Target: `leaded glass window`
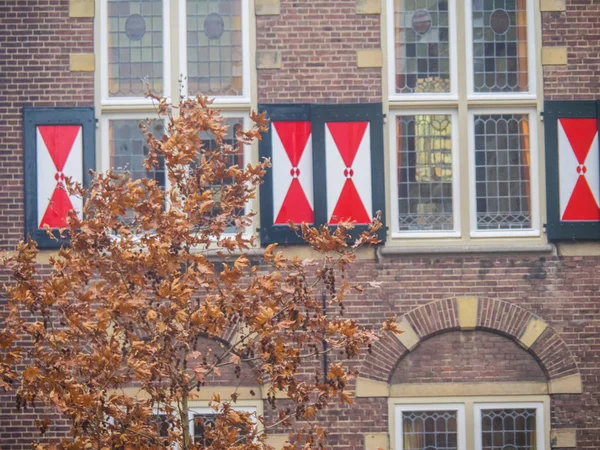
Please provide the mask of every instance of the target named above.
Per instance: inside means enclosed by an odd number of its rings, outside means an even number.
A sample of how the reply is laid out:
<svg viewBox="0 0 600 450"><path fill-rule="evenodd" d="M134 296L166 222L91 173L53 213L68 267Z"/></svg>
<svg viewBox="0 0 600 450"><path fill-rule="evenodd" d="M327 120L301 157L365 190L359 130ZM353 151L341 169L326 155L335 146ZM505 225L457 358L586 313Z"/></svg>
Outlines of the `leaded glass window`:
<svg viewBox="0 0 600 450"><path fill-rule="evenodd" d="M243 89L242 8L242 0L187 0L187 79L188 93L192 95L199 93L210 96L239 96L244 95Z"/></svg>
<svg viewBox="0 0 600 450"><path fill-rule="evenodd" d="M518 409L481 409L481 439L482 441L481 450L537 450L536 409Z"/></svg>
<svg viewBox="0 0 600 450"><path fill-rule="evenodd" d="M433 411L403 411L401 419L402 421L402 430L403 450L458 450L458 434L457 411L449 410L435 410Z"/></svg>
<svg viewBox="0 0 600 450"><path fill-rule="evenodd" d="M450 93L450 48L448 0L395 0L395 39L396 93Z"/></svg>
<svg viewBox="0 0 600 450"><path fill-rule="evenodd" d="M452 118L450 114L397 116L396 131L397 135L398 187L398 211L399 231L413 231L417 230L434 231L454 229L453 208L452 125Z"/></svg>
<svg viewBox="0 0 600 450"><path fill-rule="evenodd" d="M495 115L474 115L476 210L477 230L497 230L528 229L532 227L530 169L530 127L528 114L499 114Z"/></svg>
<svg viewBox="0 0 600 450"><path fill-rule="evenodd" d="M163 92L163 0L108 0L108 65L108 97L143 97L149 89L160 96Z"/></svg>
<svg viewBox="0 0 600 450"><path fill-rule="evenodd" d="M208 431L216 428L217 414L193 414L193 435L194 443L200 445L200 448L204 448L211 445L213 441L209 436ZM235 427L237 431L237 438L240 442L245 441L246 434L244 428L239 426Z"/></svg>
<svg viewBox="0 0 600 450"><path fill-rule="evenodd" d="M527 0L472 0L473 70L474 93L489 93L524 92L529 91L528 68L527 33Z"/></svg>
<svg viewBox="0 0 600 450"><path fill-rule="evenodd" d="M226 163L228 167L236 165L241 168L244 167L244 145L237 141L237 136L243 130L244 122L244 118L228 118L224 123L228 128L226 139L221 144L225 146L231 146L231 152L226 155ZM220 186L213 186L213 198L216 203L213 213L218 214L220 210L219 204L221 196L221 191L227 186L233 183L233 179L224 178ZM205 149L214 151L219 149L213 135L206 131L200 134ZM242 209L235 214L228 218L228 225L225 232L236 232L240 230L235 225L235 220L245 213Z"/></svg>
<svg viewBox="0 0 600 450"><path fill-rule="evenodd" d="M214 430L216 425L216 414L194 414L193 419L194 420L193 427L194 432L193 436L195 444L199 444L203 448L211 445L213 439L207 438L207 431L210 429Z"/></svg>
<svg viewBox="0 0 600 450"><path fill-rule="evenodd" d="M126 172L130 173L133 180L141 179L147 176L156 180L161 186L165 186L165 173L163 165L151 172L147 173L144 167L144 161L148 155L148 148L146 144L146 139L140 127L140 120L132 119L124 120L109 120L109 139L110 167L119 172ZM155 121L147 128L156 137L161 137L164 133L164 127L163 123L159 121Z"/></svg>
<svg viewBox="0 0 600 450"><path fill-rule="evenodd" d="M169 442L168 438L170 429L171 428L171 424L168 420L167 416L164 414L156 414L152 416L152 421L154 422L158 436L160 438L160 444L165 446L169 446Z"/></svg>

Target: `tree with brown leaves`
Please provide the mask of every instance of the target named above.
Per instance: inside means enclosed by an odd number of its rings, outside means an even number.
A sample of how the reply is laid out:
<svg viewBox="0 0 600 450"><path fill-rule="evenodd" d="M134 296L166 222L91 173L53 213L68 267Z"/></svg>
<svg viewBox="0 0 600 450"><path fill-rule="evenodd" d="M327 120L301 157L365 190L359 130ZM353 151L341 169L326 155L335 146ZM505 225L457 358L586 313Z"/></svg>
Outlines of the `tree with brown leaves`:
<svg viewBox="0 0 600 450"><path fill-rule="evenodd" d="M112 171L94 174L89 188L67 182L68 193L84 198L83 212L69 214L70 245L51 259L51 274L42 277L38 272L36 242L23 242L4 261L14 280L5 289L9 308L0 337L0 386L15 390L20 408L35 407L35 403L49 405L69 420L71 436L53 447L37 444L37 448L86 449L206 448L250 450L268 448L264 436L274 427L289 426L293 443L285 448L317 448L325 435L313 419L332 401L351 402L347 370L340 364L331 364L326 375L307 377L302 366L326 352L342 351L352 359L377 338L377 333L342 317L323 314L322 292L331 306L339 309L350 290L362 291L342 277L359 247L377 244L378 220L350 244L351 223L343 223L334 230L303 225L297 229L307 244L324 256L318 261L285 258L273 245L265 249L262 264L252 264L247 253L256 243L243 232L251 226L253 214L245 214L245 206L253 199L269 164L268 160L242 167L231 164L232 155L261 137L268 125L266 116L253 113L254 128L237 133L235 146L225 145L228 131L223 119L206 98L185 99L175 108L159 98L158 116L166 122L164 135L156 137L142 124L150 153L145 166L149 171L164 165L168 181L166 189L151 179L132 180L129 175ZM287 397L272 423L250 412L235 409L236 391L224 399L215 394L210 403L218 419L210 426L190 422L190 402L211 388L211 382L228 370L249 371L266 392L270 407L278 409L276 398ZM209 133L217 144L214 148L204 147L200 133ZM203 440L194 439L194 425L202 427ZM144 395L130 395L132 387ZM394 330L391 321L383 328Z"/></svg>

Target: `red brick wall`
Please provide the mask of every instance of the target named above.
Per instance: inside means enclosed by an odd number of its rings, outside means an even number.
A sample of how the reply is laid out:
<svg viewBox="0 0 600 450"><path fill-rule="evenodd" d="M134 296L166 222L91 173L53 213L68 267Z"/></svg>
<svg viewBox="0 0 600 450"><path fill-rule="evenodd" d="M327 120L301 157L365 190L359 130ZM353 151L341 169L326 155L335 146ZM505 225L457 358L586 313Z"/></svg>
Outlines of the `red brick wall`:
<svg viewBox="0 0 600 450"><path fill-rule="evenodd" d="M564 66L545 66L543 71L544 77L544 95L546 99L559 100L587 100L600 98L600 3L596 0L566 0L566 12L548 12L542 13L542 37L544 46L550 46L567 47L568 57L568 64Z"/></svg>
<svg viewBox="0 0 600 450"><path fill-rule="evenodd" d="M391 383L432 383L455 382L493 382L546 381L546 377L534 357L512 341L500 335L482 331L451 331L433 337L424 341L416 349L401 360L391 378Z"/></svg>
<svg viewBox="0 0 600 450"><path fill-rule="evenodd" d="M259 16L256 21L257 37L256 43L258 51L281 51L282 69L258 69L258 95L260 103L343 103L380 102L382 94L381 68L357 68L356 50L381 48L380 16L374 15L356 15L356 0L303 1L281 0L281 14L277 16Z"/></svg>
<svg viewBox="0 0 600 450"><path fill-rule="evenodd" d="M93 72L69 72L69 53L93 53L93 19L79 18L69 18L69 0L31 0L25 1L5 0L0 3L0 91L0 248L13 248L23 235L24 202L23 198L22 113L23 106L93 106Z"/></svg>
<svg viewBox="0 0 600 450"><path fill-rule="evenodd" d="M545 333L534 348L541 353L544 345L559 359L565 345L574 357L577 371L582 375L584 394L552 395L552 426L578 428L578 449L600 449L600 338L600 285L597 279L600 263L599 257L569 258L510 255L488 256L422 256L361 261L351 276L358 282L377 280L382 282L381 289L370 289L365 296L348 297L345 315L367 325L378 326L383 318L393 314L401 315L430 302L467 295L501 300L516 304L546 321L557 334ZM69 53L94 52L92 19L68 18L68 0L0 0L0 146L0 248L13 248L23 233L23 200L21 115L23 106L93 106L93 74L69 72ZM259 51L281 51L282 69L259 69L258 74L259 101L266 103L303 102L338 103L381 102L381 69L360 69L356 67L356 50L380 48L380 16L362 16L355 13L356 0L308 1L282 0L280 16L257 17L257 47ZM567 0L567 13L544 13L542 17L544 46L568 46L568 66L544 67L544 85L547 99L600 99L600 2L593 0ZM501 354L515 363L514 369L503 366L500 378L521 379L540 375L535 370L524 373L523 366L532 358L508 340L482 331L465 333L449 332L424 341L418 351L408 355L400 364L396 376L426 381L423 374L428 348L448 346L446 353L454 351L461 364L446 359L449 379L462 379L469 370L476 371L485 357ZM388 432L387 399L358 399L354 406L335 406L323 414L331 426L329 448L364 449L362 433ZM41 416L39 410L19 416L11 395L0 395L0 449L7 450L30 448L30 440L37 437L33 420ZM398 339L386 339L388 345L375 350L376 357L370 371L383 380L388 380L397 361L389 356L401 354ZM470 359L460 344L477 350L478 358Z"/></svg>
<svg viewBox="0 0 600 450"><path fill-rule="evenodd" d="M378 326L383 318L392 313L401 316L421 306L461 296L474 296L480 298L480 306L487 308L486 304L498 300L516 305L535 314L548 323L550 330L541 335L529 354L505 337L485 331L458 332L455 328L422 341L413 353L407 353L395 337L386 337L385 344L374 348L375 357L369 357L367 366L363 365L363 376L388 381L401 357L393 381L430 382L480 380L479 376L472 379L472 373L477 371L489 377L491 371L498 371L497 381L541 381L546 378L532 355L550 351L560 359L563 349L553 341L558 338L574 359L583 384L583 394L559 394L551 396L551 419L553 427L578 429L578 449L595 450L600 449L600 431L597 426L600 414L600 287L596 275L600 269L600 257L567 257L506 254L491 256L412 256L383 259L379 261L361 261L347 276L358 283L371 279L382 283L380 289L369 289L364 296L352 295L345 301L345 317L358 319L361 323ZM360 398L353 407L336 406L324 414L325 418L334 418L328 448L363 449L363 433L388 432L387 398ZM513 323L508 309L494 320L500 323ZM567 364L567 372L558 374L559 377L573 373ZM481 319L485 324L492 325L489 319ZM550 359L550 370L554 370L553 359ZM428 369L437 365L436 372ZM491 368L482 368L487 363Z"/></svg>

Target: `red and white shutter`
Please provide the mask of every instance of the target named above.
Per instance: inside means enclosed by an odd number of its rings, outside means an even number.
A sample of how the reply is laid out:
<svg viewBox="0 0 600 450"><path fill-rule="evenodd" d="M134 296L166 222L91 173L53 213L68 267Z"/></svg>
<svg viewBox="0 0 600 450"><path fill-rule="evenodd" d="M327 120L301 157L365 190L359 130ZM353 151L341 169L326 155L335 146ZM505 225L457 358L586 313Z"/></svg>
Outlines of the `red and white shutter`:
<svg viewBox="0 0 600 450"><path fill-rule="evenodd" d="M327 211L328 223L334 225L342 221L353 221L359 224L367 224L371 222L372 216L372 182L370 136L371 138L371 124L367 121L358 121L354 122L325 122L325 139L327 190Z"/></svg>
<svg viewBox="0 0 600 450"><path fill-rule="evenodd" d="M41 125L36 127L37 161L37 212L38 222L37 226L40 230L46 226L53 228L67 227L68 212L72 210L80 213L82 206L81 198L68 195L65 184L65 178L69 177L74 181L83 183L83 141L81 125Z"/></svg>
<svg viewBox="0 0 600 450"><path fill-rule="evenodd" d="M96 122L93 108L84 107L51 108L23 107L23 114L25 201L25 238L31 237L37 241L39 248L58 248L69 243L68 235L59 235L57 230L68 226L69 211L74 211L81 217L82 199L75 196L70 196L66 190L66 177L85 186L89 186L91 176L89 171L95 169L95 136ZM53 230L54 239L47 234L46 226Z"/></svg>
<svg viewBox="0 0 600 450"><path fill-rule="evenodd" d="M289 224L336 225L343 221L354 222L357 226L353 232L354 237L362 233L371 222L375 211L384 211L385 201L383 153L383 123L382 104L303 104L259 105L260 109L266 112L271 121L270 129L259 145L259 156L271 159L272 167L265 177L260 196L261 212L260 240L262 245L273 243L304 244L302 237ZM382 227L379 235L381 240L385 240L385 231Z"/></svg>
<svg viewBox="0 0 600 450"><path fill-rule="evenodd" d="M600 220L600 169L598 138L598 121L594 118L560 118L558 122L559 183L560 201L560 220L572 222L594 222Z"/></svg>
<svg viewBox="0 0 600 450"><path fill-rule="evenodd" d="M273 216L275 225L287 225L290 221L296 224L305 223L314 224L313 168L313 155L311 133L311 121L281 122L272 122L272 134L273 192Z"/></svg>

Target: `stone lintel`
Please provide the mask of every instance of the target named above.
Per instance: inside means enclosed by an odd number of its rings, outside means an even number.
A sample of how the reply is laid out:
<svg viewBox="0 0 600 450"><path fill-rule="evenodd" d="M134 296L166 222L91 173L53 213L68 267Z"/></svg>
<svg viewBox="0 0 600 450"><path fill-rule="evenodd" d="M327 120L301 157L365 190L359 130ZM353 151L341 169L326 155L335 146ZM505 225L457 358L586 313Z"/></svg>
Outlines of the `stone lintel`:
<svg viewBox="0 0 600 450"><path fill-rule="evenodd" d="M280 15L280 0L255 0L255 13L257 16L266 15Z"/></svg>
<svg viewBox="0 0 600 450"><path fill-rule="evenodd" d="M540 12L561 12L566 11L566 0L540 0Z"/></svg>
<svg viewBox="0 0 600 450"><path fill-rule="evenodd" d="M365 450L379 450L377 449L388 450L389 448L389 441L387 433L371 433L367 434L364 434L364 440Z"/></svg>
<svg viewBox="0 0 600 450"><path fill-rule="evenodd" d="M418 335L405 317L403 317L398 324L398 328L403 332L400 334L395 334L396 337L402 344L405 347L410 351L416 347L420 341L420 339Z"/></svg>
<svg viewBox="0 0 600 450"><path fill-rule="evenodd" d="M567 47L542 47L542 65L567 65Z"/></svg>
<svg viewBox="0 0 600 450"><path fill-rule="evenodd" d="M359 50L356 52L357 64L357 68L379 68L383 66L383 57L381 49L370 49L368 50Z"/></svg>
<svg viewBox="0 0 600 450"><path fill-rule="evenodd" d="M576 432L576 428L557 428L551 430L550 436L552 448L577 448Z"/></svg>
<svg viewBox="0 0 600 450"><path fill-rule="evenodd" d="M579 394L583 392L582 386L582 382L580 374L575 374L567 376L561 378L553 379L549 380L549 394Z"/></svg>
<svg viewBox="0 0 600 450"><path fill-rule="evenodd" d="M381 0L356 0L356 14L381 14Z"/></svg>
<svg viewBox="0 0 600 450"><path fill-rule="evenodd" d="M536 317L532 317L529 321L523 333L519 338L519 342L525 349L529 349L536 341L546 329L549 325L544 321Z"/></svg>
<svg viewBox="0 0 600 450"><path fill-rule="evenodd" d="M70 56L70 71L80 71L93 72L95 69L95 55L92 53L71 53Z"/></svg>
<svg viewBox="0 0 600 450"><path fill-rule="evenodd" d="M69 0L69 17L74 18L93 18L95 15L95 0Z"/></svg>
<svg viewBox="0 0 600 450"><path fill-rule="evenodd" d="M373 397L389 397L389 388L388 384L384 382L361 377L356 378L356 397L368 398Z"/></svg>
<svg viewBox="0 0 600 450"><path fill-rule="evenodd" d="M478 297L461 297L457 299L459 325L462 330L474 330L477 324L478 306Z"/></svg>
<svg viewBox="0 0 600 450"><path fill-rule="evenodd" d="M277 51L258 51L256 54L256 59L257 69L280 69L282 65L281 62L281 52Z"/></svg>

